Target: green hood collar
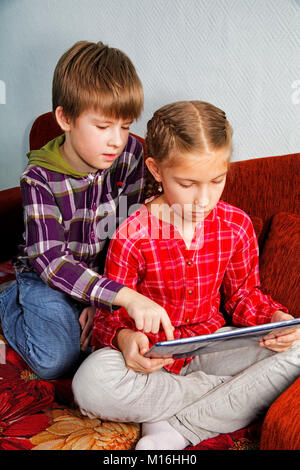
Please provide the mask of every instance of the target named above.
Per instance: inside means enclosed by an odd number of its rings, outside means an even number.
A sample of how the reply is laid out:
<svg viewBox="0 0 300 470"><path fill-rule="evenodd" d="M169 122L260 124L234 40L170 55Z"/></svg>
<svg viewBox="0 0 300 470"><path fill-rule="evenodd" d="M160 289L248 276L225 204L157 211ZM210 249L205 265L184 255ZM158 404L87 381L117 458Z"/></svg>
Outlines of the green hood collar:
<svg viewBox="0 0 300 470"><path fill-rule="evenodd" d="M47 169L55 171L63 174L68 175L79 178L87 175L89 173L82 173L75 170L66 162L62 155L60 151L60 146L64 143L65 139L65 133L49 142L39 150L34 150L26 154L29 159L29 165L37 165Z"/></svg>

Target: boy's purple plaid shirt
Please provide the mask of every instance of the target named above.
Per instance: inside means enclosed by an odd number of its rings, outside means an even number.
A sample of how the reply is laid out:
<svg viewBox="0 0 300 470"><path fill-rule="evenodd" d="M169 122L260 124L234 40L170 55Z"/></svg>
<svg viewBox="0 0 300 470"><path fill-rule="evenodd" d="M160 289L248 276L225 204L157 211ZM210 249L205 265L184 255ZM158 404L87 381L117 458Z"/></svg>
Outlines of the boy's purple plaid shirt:
<svg viewBox="0 0 300 470"><path fill-rule="evenodd" d="M64 292L77 301L112 310L112 303L116 293L124 286L99 275L99 257L120 222L136 209L138 204L142 201L142 191L144 184L144 161L142 144L131 135L122 154L110 168L80 178L66 175L37 166L27 166L21 178L21 187L25 226L25 241L15 262L16 272L36 271L50 287Z"/></svg>

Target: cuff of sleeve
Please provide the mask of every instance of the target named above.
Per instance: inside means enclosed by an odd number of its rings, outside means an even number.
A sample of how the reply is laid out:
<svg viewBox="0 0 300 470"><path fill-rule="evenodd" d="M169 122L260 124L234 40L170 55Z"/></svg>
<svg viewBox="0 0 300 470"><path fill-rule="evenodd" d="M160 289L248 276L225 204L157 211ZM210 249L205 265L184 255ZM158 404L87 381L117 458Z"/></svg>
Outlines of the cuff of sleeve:
<svg viewBox="0 0 300 470"><path fill-rule="evenodd" d="M269 323L272 321L272 317L275 312L279 310L285 313L289 313L287 308L278 304L278 306L277 307L273 305L268 311L264 311L263 314L257 316L257 324L262 324Z"/></svg>
<svg viewBox="0 0 300 470"><path fill-rule="evenodd" d="M288 308L287 308L279 303L275 301L273 301L268 313L270 320L270 322L273 315L276 311L281 311L288 314L289 312Z"/></svg>
<svg viewBox="0 0 300 470"><path fill-rule="evenodd" d="M119 349L116 345L115 339L116 341L116 335L119 330L123 328L125 328L127 327L117 326L116 327L114 330L110 339L110 344L111 348L116 349L114 350L119 350Z"/></svg>
<svg viewBox="0 0 300 470"><path fill-rule="evenodd" d="M124 286L124 285L114 281L102 277L101 281L101 285L97 284L94 288L91 294L91 303L99 308L103 308L107 310L112 314L116 310L117 310L121 307L113 305L113 302L117 294Z"/></svg>

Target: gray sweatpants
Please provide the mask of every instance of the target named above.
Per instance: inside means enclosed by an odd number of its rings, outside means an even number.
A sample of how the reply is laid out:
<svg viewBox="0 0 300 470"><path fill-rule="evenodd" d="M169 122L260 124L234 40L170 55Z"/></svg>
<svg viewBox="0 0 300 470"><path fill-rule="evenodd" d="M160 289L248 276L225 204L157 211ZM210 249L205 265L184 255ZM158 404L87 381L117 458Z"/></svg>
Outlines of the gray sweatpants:
<svg viewBox="0 0 300 470"><path fill-rule="evenodd" d="M82 413L113 421L128 422L152 422L166 420L187 439L194 445L206 439L243 428L264 413L274 400L300 375L300 341L287 351L278 353L256 346L200 355L194 358L191 363L184 368L179 375L168 372L164 369L150 374L137 373L127 368L121 353L111 348L105 348L95 351L82 363L74 377L72 386L75 399Z"/></svg>

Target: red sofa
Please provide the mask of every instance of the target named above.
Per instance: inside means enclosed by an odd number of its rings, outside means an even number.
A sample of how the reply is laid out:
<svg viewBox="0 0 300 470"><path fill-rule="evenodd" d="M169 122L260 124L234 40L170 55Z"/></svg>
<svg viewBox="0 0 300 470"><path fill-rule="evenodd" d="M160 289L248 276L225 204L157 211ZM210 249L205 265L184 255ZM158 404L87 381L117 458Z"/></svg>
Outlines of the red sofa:
<svg viewBox="0 0 300 470"><path fill-rule="evenodd" d="M276 300L288 307L291 314L300 317L299 278L299 225L300 221L299 194L300 154L248 159L248 161L232 162L222 199L245 210L252 219L259 242L260 250L260 272L262 289ZM53 449L132 449L139 434L139 426L114 423L102 423L84 418L73 405L70 389L70 378L46 382L36 377L18 356L5 342L2 335L2 350L0 347L0 380L0 403L3 398L13 407L20 402L20 393L24 391L24 384L28 385L26 391L24 410L19 411L18 419L33 424L20 436L20 425L17 431L9 417L2 416L0 406L0 422L8 423L6 428L0 426L0 448ZM262 421L254 423L244 429L206 441L198 445L195 449L300 449L300 419L294 419L300 412L300 377L284 394L275 401ZM3 228L0 232L1 249L0 254L0 283L13 278L10 261L21 238L23 227L20 189L18 187L0 191L0 220ZM51 113L46 113L38 118L33 125L29 137L30 149L38 149L48 141L61 133Z"/></svg>

